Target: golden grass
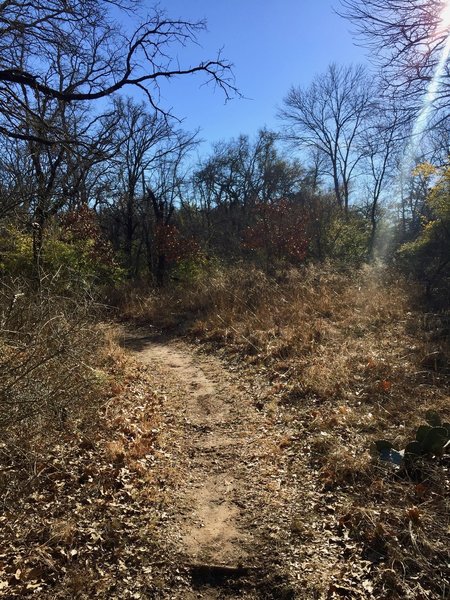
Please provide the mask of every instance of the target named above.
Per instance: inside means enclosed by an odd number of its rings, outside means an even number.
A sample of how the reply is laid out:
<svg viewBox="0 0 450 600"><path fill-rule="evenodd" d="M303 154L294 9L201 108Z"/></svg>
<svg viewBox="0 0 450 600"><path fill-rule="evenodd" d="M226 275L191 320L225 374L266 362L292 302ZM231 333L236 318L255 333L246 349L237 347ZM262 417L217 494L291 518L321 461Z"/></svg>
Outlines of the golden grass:
<svg viewBox="0 0 450 600"><path fill-rule="evenodd" d="M440 335L439 327L430 327L430 315L424 316L420 296L413 285L388 269L372 266L346 273L335 270L330 264L288 271L275 279L252 267L242 266L210 273L190 286L174 287L128 306L127 315L161 328L175 328L198 339L223 348L231 355L240 357L241 365L255 366L267 379L265 396L260 403L268 415L275 415L278 407L290 407L292 418L301 428L299 455L307 457L317 489L332 492L339 500L338 522L363 548L362 559L372 561L375 566L373 585L378 597L395 598L411 597L448 598L448 536L450 521L448 478L448 458L426 458L414 472L408 472L377 460L371 445L377 438L389 438L400 449L413 439L418 425L423 424L426 411L434 408L450 421L448 362L448 337ZM301 537L299 527L293 524L293 530ZM438 323L440 319L432 315L431 322Z"/></svg>

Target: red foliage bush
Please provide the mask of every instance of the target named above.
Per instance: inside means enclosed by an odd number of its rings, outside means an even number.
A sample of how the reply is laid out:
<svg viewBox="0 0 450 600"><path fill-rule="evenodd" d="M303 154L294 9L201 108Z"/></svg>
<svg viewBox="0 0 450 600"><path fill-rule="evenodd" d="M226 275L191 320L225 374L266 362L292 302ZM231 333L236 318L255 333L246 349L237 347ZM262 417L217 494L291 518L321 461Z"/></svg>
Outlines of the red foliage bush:
<svg viewBox="0 0 450 600"><path fill-rule="evenodd" d="M259 203L254 210L254 224L247 228L244 235L243 244L245 248L256 251L263 251L271 258L287 259L293 262L300 262L305 259L309 244L307 233L307 225L308 219L299 206L284 199L275 203Z"/></svg>

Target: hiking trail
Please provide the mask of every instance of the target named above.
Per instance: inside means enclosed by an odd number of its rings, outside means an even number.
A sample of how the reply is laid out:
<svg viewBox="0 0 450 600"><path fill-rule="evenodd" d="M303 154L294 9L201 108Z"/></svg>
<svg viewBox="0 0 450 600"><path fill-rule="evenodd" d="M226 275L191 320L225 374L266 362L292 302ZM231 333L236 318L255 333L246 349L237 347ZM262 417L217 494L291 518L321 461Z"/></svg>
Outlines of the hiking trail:
<svg viewBox="0 0 450 600"><path fill-rule="evenodd" d="M198 353L192 346L179 341L166 341L148 336L134 335L126 338L125 345L134 352L138 360L164 374L163 386L167 402L165 408L166 418L175 434L174 442L178 447L180 475L173 497L174 508L167 536L176 540L177 550L191 576L191 589L179 591L167 590L167 598L203 599L268 598L267 588L262 592L261 587L267 574L258 549L261 542L261 519L265 511L282 500L279 477L274 460L274 443L266 433L273 425L268 417L256 408L252 393L239 377L228 370L216 356Z"/></svg>

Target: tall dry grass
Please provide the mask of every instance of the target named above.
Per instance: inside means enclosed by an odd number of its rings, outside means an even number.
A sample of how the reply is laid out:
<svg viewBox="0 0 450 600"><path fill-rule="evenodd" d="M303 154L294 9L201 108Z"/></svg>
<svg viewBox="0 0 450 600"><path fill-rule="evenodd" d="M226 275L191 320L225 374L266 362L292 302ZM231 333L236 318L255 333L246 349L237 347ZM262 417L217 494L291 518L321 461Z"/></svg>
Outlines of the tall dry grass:
<svg viewBox="0 0 450 600"><path fill-rule="evenodd" d="M84 294L64 296L50 285L42 285L38 289L29 279L2 280L0 287L0 486L10 499L31 482L36 480L36 465L44 460L48 449L56 446L68 432L89 430L95 424L97 411L104 398L107 377L101 368L104 357L105 340L102 328L96 324L96 307L91 297Z"/></svg>
<svg viewBox="0 0 450 600"><path fill-rule="evenodd" d="M123 313L160 329L173 329L228 353L242 367L256 368L257 388L263 390L257 406L278 418L287 418L298 430L299 476L303 482L311 478L318 492L329 492L337 501L336 515L328 525L339 536L344 531L361 546L362 559L374 561L373 584L378 597L400 598L411 597L448 598L448 529L450 522L448 479L448 456L425 459L414 473L381 463L372 449L374 440L387 437L400 449L413 439L417 427L424 423L426 410L437 410L448 422L450 410L448 314L425 314L418 288L396 273L382 267L368 266L345 272L330 265L312 265L271 278L256 268L243 266L213 271L189 285L177 286L145 296L137 293Z"/></svg>
<svg viewBox="0 0 450 600"><path fill-rule="evenodd" d="M326 399L331 398L356 398L374 403L381 401L386 409L390 398L394 398L400 411L408 408L408 394L421 395L416 383L421 382L424 387L443 384L448 371L448 336L445 332L446 316L424 314L419 291L399 274L378 266L367 266L347 272L322 264L289 271L274 279L251 265L224 269L215 269L187 285L177 285L147 294L134 291L128 298L120 314L161 329L172 329L219 345L251 362L260 363L273 367L274 373L288 372L283 381L286 397Z"/></svg>
<svg viewBox="0 0 450 600"><path fill-rule="evenodd" d="M118 343L123 333L115 325L98 322L104 315L89 296L81 293L61 295L61 286L42 285L38 290L28 281L3 281L0 290L0 526L0 596L7 598L94 598L126 597L145 586L148 574L142 570L142 565L160 564L165 545L160 542L159 529L162 495L160 480L166 477L159 462L153 455L157 446L159 398L153 392L155 382L143 366L135 363ZM127 563L128 577L117 580L118 557Z"/></svg>

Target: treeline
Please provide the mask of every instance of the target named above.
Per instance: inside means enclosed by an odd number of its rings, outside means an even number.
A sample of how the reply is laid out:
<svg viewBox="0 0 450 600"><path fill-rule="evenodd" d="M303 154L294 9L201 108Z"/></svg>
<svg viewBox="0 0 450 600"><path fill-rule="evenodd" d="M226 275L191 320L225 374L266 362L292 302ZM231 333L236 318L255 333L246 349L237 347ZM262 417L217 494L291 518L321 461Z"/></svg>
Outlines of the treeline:
<svg viewBox="0 0 450 600"><path fill-rule="evenodd" d="M147 111L144 104L118 99L110 116L97 124L96 141L89 145L46 145L30 140L2 139L0 196L1 216L0 268L3 276L26 274L39 280L54 272L67 272L63 285L79 287L81 280L110 286L125 280L138 280L163 285L171 280L184 281L212 260L230 263L249 259L269 272L310 260L334 260L351 265L378 258L409 264L429 290L441 286L448 275L448 167L445 161L446 148L438 137L417 162L421 165L406 176L400 176L404 129L381 123L372 106L365 117L355 113L353 122L349 120L349 106L335 111L346 116L345 124L333 131L331 118L307 134L318 138L308 141L301 161L293 148L305 149L300 112L282 112L280 132L262 130L252 139L245 135L215 145L210 154L195 163L196 136L175 128L166 116ZM331 67L325 78L365 77L361 69ZM339 78L331 95L322 99L329 110L334 110L330 100L341 92ZM319 148L319 135L337 138L327 150ZM285 99L286 111L290 110L295 89ZM81 127L82 120L74 117L73 126Z"/></svg>
<svg viewBox="0 0 450 600"><path fill-rule="evenodd" d="M193 41L204 24L170 20L158 10L130 36L119 29L112 12L102 11L100 3L76 1L62 3L57 16L52 3L42 1L19 13L19 3L9 3L0 9L0 19L8 26L4 38L4 68L0 73L2 92L0 155L0 273L3 278L25 275L39 283L57 273L66 288L98 284L107 288L126 280L146 281L161 286L171 280L185 282L209 262L253 261L269 272L310 260L336 260L350 265L379 258L399 262L418 275L429 294L446 289L449 277L448 129L442 116L446 102L439 104L419 137L411 138L417 113L413 99L390 93L382 80L360 67L331 65L306 88L293 86L281 101L278 132L263 129L252 139L245 135L216 144L209 154L196 161L197 135L182 130L175 119L157 104L159 79L200 73L210 78L228 95L236 92L227 63L217 58L185 70L169 58L177 45ZM132 87L144 97L143 101L124 95Z"/></svg>

